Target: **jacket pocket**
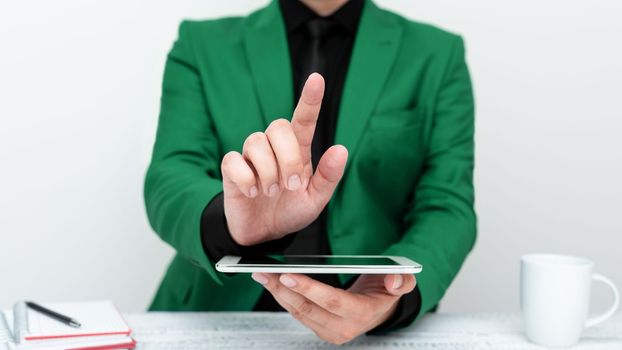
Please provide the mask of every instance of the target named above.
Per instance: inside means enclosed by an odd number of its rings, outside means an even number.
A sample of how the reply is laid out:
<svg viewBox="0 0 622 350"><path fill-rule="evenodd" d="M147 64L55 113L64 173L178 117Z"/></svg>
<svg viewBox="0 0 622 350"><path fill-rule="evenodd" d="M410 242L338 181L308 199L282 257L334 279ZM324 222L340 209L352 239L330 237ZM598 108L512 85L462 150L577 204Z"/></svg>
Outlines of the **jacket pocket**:
<svg viewBox="0 0 622 350"><path fill-rule="evenodd" d="M361 141L360 148L357 155L357 166L360 176L370 196L379 203L397 208L407 205L408 197L412 192L420 175L426 152L425 142L425 120L420 108L377 113L371 117L368 127Z"/></svg>
<svg viewBox="0 0 622 350"><path fill-rule="evenodd" d="M372 132L375 130L382 130L393 129L398 130L404 128L408 128L415 127L423 122L423 117L420 112L420 108L416 107L415 108L395 110L385 111L374 114L370 117L369 124L369 128Z"/></svg>

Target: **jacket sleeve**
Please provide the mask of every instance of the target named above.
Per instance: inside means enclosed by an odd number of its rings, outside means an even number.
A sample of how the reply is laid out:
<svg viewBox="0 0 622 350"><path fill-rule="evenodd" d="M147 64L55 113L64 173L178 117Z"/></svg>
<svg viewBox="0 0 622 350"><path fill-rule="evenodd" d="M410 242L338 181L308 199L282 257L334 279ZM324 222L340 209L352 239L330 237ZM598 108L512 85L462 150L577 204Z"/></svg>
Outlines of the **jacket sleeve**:
<svg viewBox="0 0 622 350"><path fill-rule="evenodd" d="M214 262L209 259L202 246L200 229L202 213L206 207L223 189L220 174L220 155L219 145L209 113L191 44L188 22L183 22L180 27L178 38L167 57L162 88L161 105L157 133L151 161L145 180L144 195L148 219L155 232L181 255L193 263L202 267L219 283L226 277L214 269Z"/></svg>
<svg viewBox="0 0 622 350"><path fill-rule="evenodd" d="M437 305L459 270L468 253L473 247L476 236L476 216L474 210L473 170L474 166L474 104L471 83L465 60L464 46L461 38L456 37L444 73L444 77L438 89L433 110L433 118L423 171L415 187L412 204L405 216L406 230L401 240L388 248L385 254L407 256L423 265L423 272L417 275L417 282L421 295L421 306L418 318Z"/></svg>

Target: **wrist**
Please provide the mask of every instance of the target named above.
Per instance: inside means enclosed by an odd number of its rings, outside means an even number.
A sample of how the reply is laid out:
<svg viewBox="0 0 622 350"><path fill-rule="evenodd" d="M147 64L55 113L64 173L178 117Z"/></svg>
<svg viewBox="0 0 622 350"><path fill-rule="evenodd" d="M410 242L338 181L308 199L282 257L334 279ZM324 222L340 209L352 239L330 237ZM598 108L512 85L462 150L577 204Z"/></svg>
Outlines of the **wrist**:
<svg viewBox="0 0 622 350"><path fill-rule="evenodd" d="M206 207L202 215L200 227L201 241L205 252L212 260L217 261L226 255L238 255L259 254L266 255L280 252L291 244L296 235L292 234L280 239L246 246L242 245L235 239L225 213L223 192L214 198Z"/></svg>

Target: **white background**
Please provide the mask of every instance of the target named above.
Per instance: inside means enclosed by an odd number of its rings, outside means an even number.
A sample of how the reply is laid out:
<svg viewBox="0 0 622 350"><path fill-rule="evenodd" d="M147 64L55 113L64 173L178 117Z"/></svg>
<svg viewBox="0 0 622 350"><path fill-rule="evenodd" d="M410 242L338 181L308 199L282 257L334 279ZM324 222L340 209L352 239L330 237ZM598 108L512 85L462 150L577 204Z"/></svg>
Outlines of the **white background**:
<svg viewBox="0 0 622 350"><path fill-rule="evenodd" d="M86 0L60 1L4 0L0 2L0 307L7 308L19 297L45 301L111 298L125 311L145 310L173 252L149 229L142 203L142 182L150 154L157 118L163 64L181 18L207 18L247 13L267 1L168 1ZM476 246L442 304L444 311L513 311L518 309L518 257L525 252L558 252L589 256L597 262L597 269L622 285L622 90L621 2L616 0L586 1L386 0L379 3L414 19L432 23L464 35L477 98L477 209L479 213L479 238ZM604 309L610 295L597 288L595 309Z"/></svg>

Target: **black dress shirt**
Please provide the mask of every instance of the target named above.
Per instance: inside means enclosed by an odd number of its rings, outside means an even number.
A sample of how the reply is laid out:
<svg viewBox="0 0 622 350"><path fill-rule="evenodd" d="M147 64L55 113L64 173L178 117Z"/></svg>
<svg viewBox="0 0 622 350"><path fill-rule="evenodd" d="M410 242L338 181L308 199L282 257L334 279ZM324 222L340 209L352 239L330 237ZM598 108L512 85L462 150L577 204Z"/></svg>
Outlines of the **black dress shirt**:
<svg viewBox="0 0 622 350"><path fill-rule="evenodd" d="M331 28L322 41L322 50L326 59L325 71L321 73L325 80L325 92L312 145L312 161L314 169L320 157L334 142L336 123L345 79L359 23L365 0L350 0L326 19L332 23ZM279 240L271 241L250 247L240 246L231 237L228 231L224 210L222 193L205 208L201 224L202 241L206 253L215 261L228 254L236 255L277 253L306 255L317 254L332 254L326 232L326 208L316 220L304 229ZM306 27L307 22L319 16L298 0L279 0L287 34L292 70L295 104L299 98L302 87L307 78L303 64L311 38ZM420 310L420 295L417 289L411 293L402 297L395 313L389 320L373 330L371 334L381 333L411 322ZM255 306L254 311L285 311L265 289ZM322 282L336 287L347 288L354 278L346 285L341 285L337 275L320 274L310 276Z"/></svg>

